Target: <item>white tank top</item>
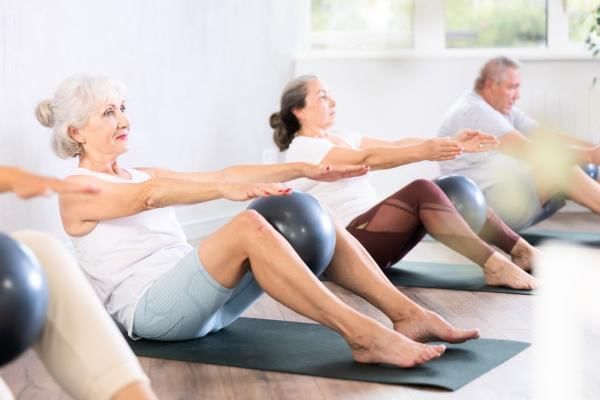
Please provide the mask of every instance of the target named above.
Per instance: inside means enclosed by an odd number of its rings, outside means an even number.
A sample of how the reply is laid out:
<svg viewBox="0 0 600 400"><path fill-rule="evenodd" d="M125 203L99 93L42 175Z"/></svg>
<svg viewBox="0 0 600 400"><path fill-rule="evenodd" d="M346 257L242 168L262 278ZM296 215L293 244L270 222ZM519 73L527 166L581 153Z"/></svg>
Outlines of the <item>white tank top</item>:
<svg viewBox="0 0 600 400"><path fill-rule="evenodd" d="M146 211L131 216L100 221L90 233L79 237L70 236L75 248L79 264L88 276L91 283L110 314L131 337L135 310L139 300L148 288L156 279L174 266L194 248L188 243L172 208L168 207ZM151 178L147 173L133 169L126 170L131 176L130 180L88 170L78 167L71 175L88 175L110 182L122 184L141 183Z"/></svg>

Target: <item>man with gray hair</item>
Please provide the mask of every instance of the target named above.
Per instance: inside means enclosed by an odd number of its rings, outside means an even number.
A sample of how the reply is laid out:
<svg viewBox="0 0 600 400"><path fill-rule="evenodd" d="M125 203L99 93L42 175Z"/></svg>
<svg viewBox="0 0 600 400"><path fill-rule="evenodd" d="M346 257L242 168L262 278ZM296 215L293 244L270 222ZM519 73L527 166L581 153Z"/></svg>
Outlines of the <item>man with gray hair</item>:
<svg viewBox="0 0 600 400"><path fill-rule="evenodd" d="M531 134L538 126L537 122L513 106L519 98L521 79L519 62L504 56L499 56L486 62L480 72L473 89L466 92L453 104L442 120L438 133L439 137L446 137L463 128L477 129L496 136L500 143L495 152L465 154L453 160L440 162L441 173L463 175L475 181L483 191L490 207L514 230L520 230L534 224L543 211L543 205L559 193L600 214L600 184L588 176L575 164L584 163L600 164L600 147L568 136L552 135L552 140L537 138ZM549 162L535 163L531 160L537 160L550 157L555 166L562 159L565 163L562 172L564 178L561 183L545 179L552 174L547 171ZM549 143L553 143L553 150L548 157L544 149L551 147Z"/></svg>

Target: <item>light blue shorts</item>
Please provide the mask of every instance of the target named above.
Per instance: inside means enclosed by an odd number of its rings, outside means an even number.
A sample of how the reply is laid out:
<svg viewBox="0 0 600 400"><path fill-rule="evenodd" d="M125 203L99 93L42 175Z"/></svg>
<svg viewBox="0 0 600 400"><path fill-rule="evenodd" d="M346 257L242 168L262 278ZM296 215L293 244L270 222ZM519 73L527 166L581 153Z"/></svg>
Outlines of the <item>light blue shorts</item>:
<svg viewBox="0 0 600 400"><path fill-rule="evenodd" d="M226 288L219 284L204 268L199 260L197 248L187 255L174 267L154 282L140 300L135 311L133 330L134 335L147 339L168 341L192 339L204 336L208 333L217 331L236 320L263 292L255 280L251 272L247 273L235 288Z"/></svg>

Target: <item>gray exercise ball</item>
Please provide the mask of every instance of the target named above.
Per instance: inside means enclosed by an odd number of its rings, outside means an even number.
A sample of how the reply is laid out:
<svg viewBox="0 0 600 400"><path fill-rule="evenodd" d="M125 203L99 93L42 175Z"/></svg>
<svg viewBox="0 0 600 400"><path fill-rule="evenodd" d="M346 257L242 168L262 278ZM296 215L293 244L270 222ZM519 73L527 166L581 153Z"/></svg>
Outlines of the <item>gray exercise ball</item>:
<svg viewBox="0 0 600 400"><path fill-rule="evenodd" d="M329 215L315 198L301 191L293 191L290 195L261 197L252 201L248 207L260 213L291 245L308 267L318 276L326 269L332 258L335 248L336 238L335 229Z"/></svg>
<svg viewBox="0 0 600 400"><path fill-rule="evenodd" d="M45 274L31 251L7 235L0 233L0 366L8 363L30 347L39 336L45 324L48 305L48 288Z"/></svg>
<svg viewBox="0 0 600 400"><path fill-rule="evenodd" d="M433 182L437 184L447 196L460 214L475 233L479 233L485 223L487 216L487 203L484 195L480 188L470 179L466 177L458 175L447 175L436 178Z"/></svg>

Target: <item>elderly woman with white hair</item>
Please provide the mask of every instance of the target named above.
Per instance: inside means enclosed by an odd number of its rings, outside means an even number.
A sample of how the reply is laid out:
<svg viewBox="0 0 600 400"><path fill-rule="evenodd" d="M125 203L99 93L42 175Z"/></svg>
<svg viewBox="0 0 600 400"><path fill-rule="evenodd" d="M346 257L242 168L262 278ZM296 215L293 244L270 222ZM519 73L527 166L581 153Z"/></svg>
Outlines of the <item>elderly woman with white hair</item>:
<svg viewBox="0 0 600 400"><path fill-rule="evenodd" d="M187 173L158 168L123 168L118 158L127 151L131 125L126 115L125 101L119 84L108 78L81 76L68 79L58 89L54 97L39 104L36 114L42 125L53 128L53 148L60 157L78 157L78 168L65 180L75 183L96 185L102 190L98 195L60 194L60 208L64 228L73 241L79 261L111 315L130 337L169 341L198 338L221 329L231 323L264 292L295 311L334 330L346 340L356 361L363 363L385 363L409 368L443 355L445 346L422 343L435 339L459 343L479 336L477 329L456 329L438 315L417 305L393 286L362 247L334 220L336 243L334 254L326 272L329 279L366 299L385 313L392 322L393 330L356 311L341 301L315 277L289 244L261 215L251 210L242 211L195 248L188 244L170 205L199 203L222 198L239 201L267 195L286 195L291 191L279 182L300 178L327 181L366 174L365 166L332 166L304 163L232 166L218 171Z"/></svg>

